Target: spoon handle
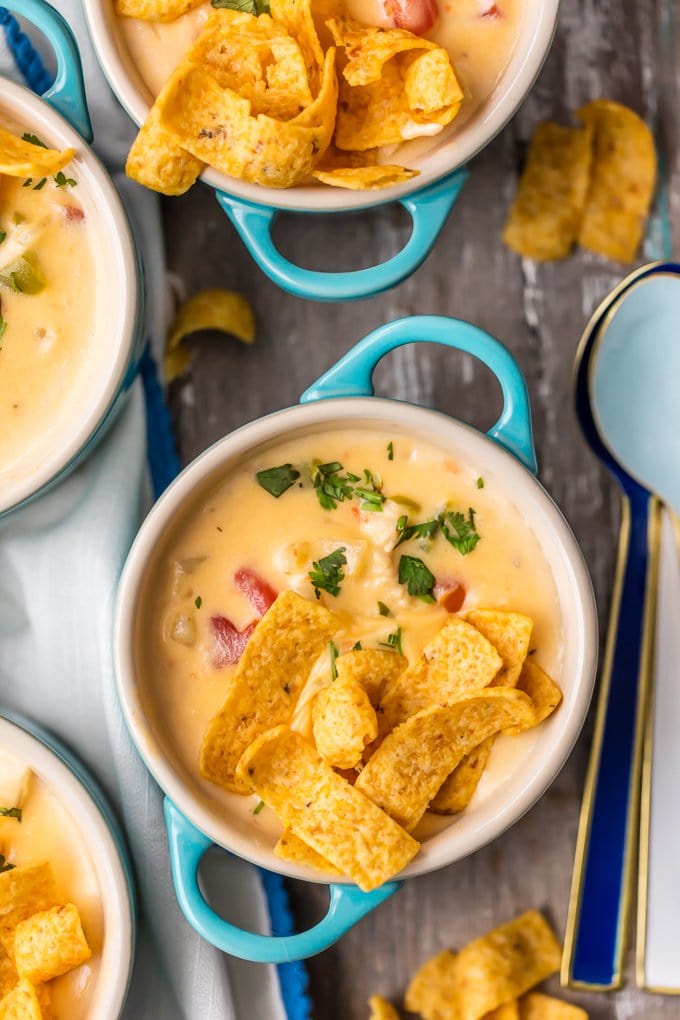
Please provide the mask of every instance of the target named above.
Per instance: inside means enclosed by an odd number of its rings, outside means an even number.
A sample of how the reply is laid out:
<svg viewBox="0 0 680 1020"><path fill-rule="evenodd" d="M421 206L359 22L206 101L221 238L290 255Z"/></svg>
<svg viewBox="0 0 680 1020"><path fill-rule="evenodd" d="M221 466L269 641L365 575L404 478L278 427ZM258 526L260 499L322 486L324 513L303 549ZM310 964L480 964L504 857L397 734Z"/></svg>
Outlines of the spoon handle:
<svg viewBox="0 0 680 1020"><path fill-rule="evenodd" d="M655 573L656 629L654 647L653 687L647 719L642 777L642 800L640 818L640 844L638 880L636 975L638 987L651 992L680 995L680 974L678 970L680 955L680 927L678 923L678 905L680 901L680 814L677 810L680 788L680 743L677 738L680 722L680 686L679 682L680 641L680 521L667 507L661 512L661 531L659 561Z"/></svg>
<svg viewBox="0 0 680 1020"><path fill-rule="evenodd" d="M650 524L659 516L650 494L635 485L623 499L618 560L590 759L581 811L566 930L561 979L564 985L604 990L620 987L622 980L622 959L625 948L639 804L642 739L648 678L653 615L649 603Z"/></svg>

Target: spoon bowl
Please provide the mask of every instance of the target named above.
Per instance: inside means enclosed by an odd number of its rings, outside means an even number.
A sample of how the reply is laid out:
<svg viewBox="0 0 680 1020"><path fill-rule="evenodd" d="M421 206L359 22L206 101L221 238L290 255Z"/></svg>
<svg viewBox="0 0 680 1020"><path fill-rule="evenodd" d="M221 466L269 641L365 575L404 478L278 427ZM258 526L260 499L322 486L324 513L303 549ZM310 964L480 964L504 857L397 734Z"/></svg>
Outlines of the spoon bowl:
<svg viewBox="0 0 680 1020"><path fill-rule="evenodd" d="M638 279L623 291L609 310L599 330L589 369L589 388L595 423L602 440L612 455L637 482L658 495L676 511L680 513L680 394L677 387L680 375L680 267L668 265Z"/></svg>

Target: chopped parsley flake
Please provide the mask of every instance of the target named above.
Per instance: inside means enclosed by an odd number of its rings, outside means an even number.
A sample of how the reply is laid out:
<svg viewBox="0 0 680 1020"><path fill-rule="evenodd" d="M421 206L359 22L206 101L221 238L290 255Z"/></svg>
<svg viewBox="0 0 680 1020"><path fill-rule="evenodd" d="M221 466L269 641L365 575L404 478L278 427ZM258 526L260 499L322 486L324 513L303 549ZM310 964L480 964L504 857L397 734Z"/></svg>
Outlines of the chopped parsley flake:
<svg viewBox="0 0 680 1020"><path fill-rule="evenodd" d="M202 605L202 598L200 595L195 598L195 602L194 602L196 609L200 609Z"/></svg>
<svg viewBox="0 0 680 1020"><path fill-rule="evenodd" d="M22 140L39 147L47 148L47 145L40 139L35 135L27 132L22 135Z"/></svg>
<svg viewBox="0 0 680 1020"><path fill-rule="evenodd" d="M311 469L311 479L321 506L327 510L336 509L337 503L352 498L354 491L351 483L359 481L359 476L349 473L342 475L343 465L339 462L330 462L325 464L313 465Z"/></svg>
<svg viewBox="0 0 680 1020"><path fill-rule="evenodd" d="M439 524L439 520L435 519L417 524L409 524L407 515L401 515L396 523L396 527L398 539L394 547L395 549L401 544L414 538L425 540L432 538L436 534Z"/></svg>
<svg viewBox="0 0 680 1020"><path fill-rule="evenodd" d="M435 577L426 565L421 559L412 556L402 555L399 564L399 582L407 587L408 594L428 603L434 602L433 589L435 582Z"/></svg>
<svg viewBox="0 0 680 1020"><path fill-rule="evenodd" d="M0 311L0 351L2 348L2 343L3 339L7 326L7 322L3 317Z"/></svg>
<svg viewBox="0 0 680 1020"><path fill-rule="evenodd" d="M353 647L352 650L354 651L358 651L362 650L362 646L361 641L357 641Z"/></svg>
<svg viewBox="0 0 680 1020"><path fill-rule="evenodd" d="M484 487L484 480L482 476L478 477L476 483L477 489L483 489Z"/></svg>
<svg viewBox="0 0 680 1020"><path fill-rule="evenodd" d="M382 480L368 469L364 469L363 473L364 479L364 485L355 487L354 494L363 501L361 507L362 510L374 512L381 512L386 498L382 492Z"/></svg>
<svg viewBox="0 0 680 1020"><path fill-rule="evenodd" d="M392 441L390 441L387 446L388 460L393 461L394 459L394 446Z"/></svg>
<svg viewBox="0 0 680 1020"><path fill-rule="evenodd" d="M270 13L270 7L269 0L211 0L211 4L213 8L222 9L229 9L240 12L252 14L256 16Z"/></svg>
<svg viewBox="0 0 680 1020"><path fill-rule="evenodd" d="M338 674L337 665L336 665L338 654L338 648L332 640L329 643L330 665L331 681L336 681Z"/></svg>
<svg viewBox="0 0 680 1020"><path fill-rule="evenodd" d="M378 601L378 606L379 614L384 617L391 617L394 615L387 605L381 601Z"/></svg>
<svg viewBox="0 0 680 1020"><path fill-rule="evenodd" d="M72 178L66 177L63 171L59 171L54 177L55 183L58 188L69 187L73 187L77 185L77 181Z"/></svg>
<svg viewBox="0 0 680 1020"><path fill-rule="evenodd" d="M0 243L4 242L7 236L6 231L0 228Z"/></svg>
<svg viewBox="0 0 680 1020"><path fill-rule="evenodd" d="M397 652L398 654L403 655L402 640L402 629L399 625L396 631L388 635L386 641L380 643L385 647L389 648Z"/></svg>
<svg viewBox="0 0 680 1020"><path fill-rule="evenodd" d="M13 818L20 822L22 821L22 808L16 806L10 808L0 807L0 817L4 817Z"/></svg>
<svg viewBox="0 0 680 1020"><path fill-rule="evenodd" d="M4 854L0 854L0 873L8 872L15 869L15 865L7 862Z"/></svg>
<svg viewBox="0 0 680 1020"><path fill-rule="evenodd" d="M442 532L449 543L464 556L473 551L481 538L476 529L475 518L475 511L470 507L467 516L461 512L444 512L439 519Z"/></svg>
<svg viewBox="0 0 680 1020"><path fill-rule="evenodd" d="M261 799L253 810L252 814L255 816L259 815L265 806L265 802Z"/></svg>
<svg viewBox="0 0 680 1020"><path fill-rule="evenodd" d="M35 185L33 190L41 190L47 182L47 179L48 178L44 177Z"/></svg>
<svg viewBox="0 0 680 1020"><path fill-rule="evenodd" d="M300 473L289 463L263 470L256 473L256 479L259 485L276 498L278 498L289 489L300 476Z"/></svg>
<svg viewBox="0 0 680 1020"><path fill-rule="evenodd" d="M320 591L324 590L336 598L339 593L344 577L343 567L347 562L345 554L345 547L340 547L318 561L313 561L313 566L308 575L314 588L316 599L320 598Z"/></svg>

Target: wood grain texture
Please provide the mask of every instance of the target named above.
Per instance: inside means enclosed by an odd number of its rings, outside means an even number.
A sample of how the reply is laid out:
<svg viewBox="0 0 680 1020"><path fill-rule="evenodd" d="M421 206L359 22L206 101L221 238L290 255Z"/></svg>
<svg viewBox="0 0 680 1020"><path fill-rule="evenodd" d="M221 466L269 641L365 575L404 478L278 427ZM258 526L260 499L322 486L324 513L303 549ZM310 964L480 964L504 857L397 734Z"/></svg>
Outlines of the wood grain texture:
<svg viewBox="0 0 680 1020"><path fill-rule="evenodd" d="M220 436L252 418L294 402L305 387L368 330L395 317L417 313L445 313L475 322L503 340L521 363L531 391L541 478L572 524L590 566L604 626L611 588L619 511L618 492L583 443L571 407L571 372L575 349L589 314L625 270L582 252L561 263L538 266L523 262L502 246L500 236L522 154L537 122L552 117L565 121L578 104L602 95L627 102L654 125L663 159L661 199L677 239L680 226L680 107L679 34L674 0L563 0L557 38L539 81L512 124L473 162L471 176L430 258L411 279L392 292L369 301L341 306L311 304L280 293L253 265L207 188L165 205L169 265L184 294L209 286L233 287L249 295L258 317L258 340L251 349L217 338L203 338L191 374L171 388L170 399L184 463ZM503 838L457 865L412 882L329 951L308 963L316 1020L364 1020L368 995L379 992L399 1002L410 975L425 958L447 946L455 947L530 906L543 907L559 930L564 924L581 794L589 746L590 723L569 763L542 801ZM499 408L499 390L488 372L472 359L433 349L408 347L390 356L379 370L379 392L440 408L479 427L489 426ZM351 217L284 218L277 235L287 255L315 268L346 268L383 260L405 243L409 225L399 209L386 208ZM680 1000L645 995L629 986L615 995L572 995L597 1020L668 1020L680 1017ZM293 884L291 896L300 926L312 922L322 911L327 893L320 886ZM654 229L645 254L657 255L661 229Z"/></svg>

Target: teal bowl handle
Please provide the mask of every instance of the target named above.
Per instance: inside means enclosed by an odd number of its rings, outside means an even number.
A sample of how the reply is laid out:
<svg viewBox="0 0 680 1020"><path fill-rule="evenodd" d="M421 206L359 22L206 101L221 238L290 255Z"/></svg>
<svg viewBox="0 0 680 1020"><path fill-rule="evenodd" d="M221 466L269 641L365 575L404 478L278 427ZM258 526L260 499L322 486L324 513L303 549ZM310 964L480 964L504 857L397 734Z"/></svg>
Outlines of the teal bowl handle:
<svg viewBox="0 0 680 1020"><path fill-rule="evenodd" d="M534 474L537 470L530 407L527 389L521 370L508 350L496 339L478 327L463 321L441 316L415 316L394 321L376 329L357 344L329 370L301 395L301 403L331 398L373 396L373 373L379 361L392 350L412 342L432 342L465 352L481 360L495 375L501 387L504 405L500 418L487 434L520 460L525 467Z"/></svg>
<svg viewBox="0 0 680 1020"><path fill-rule="evenodd" d="M370 268L348 272L323 272L304 269L287 260L274 246L272 229L277 209L244 202L217 190L216 199L238 232L250 253L265 274L284 290L296 296L317 301L346 301L369 297L394 287L413 273L429 254L467 177L466 169L462 168L443 180L399 201L412 218L412 233L404 248L388 261Z"/></svg>
<svg viewBox="0 0 680 1020"><path fill-rule="evenodd" d="M87 104L80 57L71 29L65 19L45 0L0 0L0 5L28 20L45 35L56 55L57 70L54 82L42 97L67 120L88 143L92 141L93 135Z"/></svg>
<svg viewBox="0 0 680 1020"><path fill-rule="evenodd" d="M401 882L391 882L370 893L364 893L352 885L331 885L329 909L325 917L307 932L285 937L261 935L245 931L221 918L206 901L200 889L198 875L201 859L214 843L194 827L166 796L164 805L173 881L178 902L187 921L201 937L220 950L240 959L260 963L281 963L299 960L315 955L331 946L360 920L397 891Z"/></svg>

